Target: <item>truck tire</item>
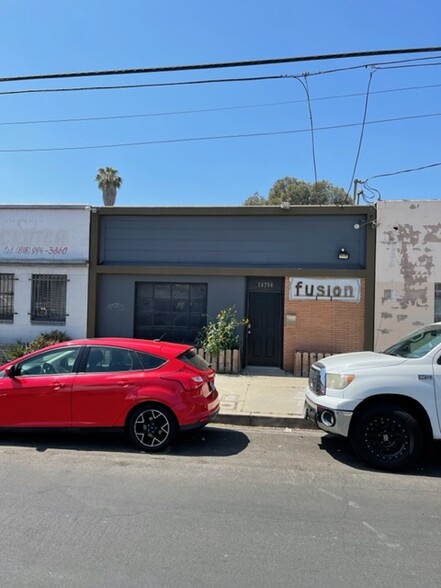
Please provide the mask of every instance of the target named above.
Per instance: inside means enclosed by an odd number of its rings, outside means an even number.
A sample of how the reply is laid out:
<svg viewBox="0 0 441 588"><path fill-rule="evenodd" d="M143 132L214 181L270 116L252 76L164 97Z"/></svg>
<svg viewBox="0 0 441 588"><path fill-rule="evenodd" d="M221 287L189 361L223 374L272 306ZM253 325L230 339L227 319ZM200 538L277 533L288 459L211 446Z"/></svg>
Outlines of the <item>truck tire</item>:
<svg viewBox="0 0 441 588"><path fill-rule="evenodd" d="M421 457L423 450L423 433L420 425L414 416L398 405L382 403L374 407L369 408L359 416L350 435L352 446L359 457L368 464L376 468L388 471L401 471L413 467Z"/></svg>

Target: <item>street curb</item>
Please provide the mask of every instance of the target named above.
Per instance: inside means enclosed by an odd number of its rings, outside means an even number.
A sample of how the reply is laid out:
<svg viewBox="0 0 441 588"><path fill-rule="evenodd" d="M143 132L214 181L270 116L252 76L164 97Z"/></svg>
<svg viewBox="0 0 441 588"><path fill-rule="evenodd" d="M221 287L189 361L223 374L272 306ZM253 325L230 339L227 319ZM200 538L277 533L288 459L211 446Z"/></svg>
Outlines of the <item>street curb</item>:
<svg viewBox="0 0 441 588"><path fill-rule="evenodd" d="M309 421L300 416L275 415L271 415L259 413L219 413L213 423L236 425L242 426L279 427L287 428L316 429L316 427Z"/></svg>

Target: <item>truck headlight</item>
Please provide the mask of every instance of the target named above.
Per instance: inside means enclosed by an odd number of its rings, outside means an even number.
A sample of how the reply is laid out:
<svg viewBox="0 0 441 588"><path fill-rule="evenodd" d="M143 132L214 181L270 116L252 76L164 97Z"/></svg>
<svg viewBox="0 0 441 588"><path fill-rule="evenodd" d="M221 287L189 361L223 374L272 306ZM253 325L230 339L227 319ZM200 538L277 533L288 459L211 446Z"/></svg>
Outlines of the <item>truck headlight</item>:
<svg viewBox="0 0 441 588"><path fill-rule="evenodd" d="M351 374L340 374L326 373L326 388L329 388L339 390L346 388L355 378L355 375Z"/></svg>

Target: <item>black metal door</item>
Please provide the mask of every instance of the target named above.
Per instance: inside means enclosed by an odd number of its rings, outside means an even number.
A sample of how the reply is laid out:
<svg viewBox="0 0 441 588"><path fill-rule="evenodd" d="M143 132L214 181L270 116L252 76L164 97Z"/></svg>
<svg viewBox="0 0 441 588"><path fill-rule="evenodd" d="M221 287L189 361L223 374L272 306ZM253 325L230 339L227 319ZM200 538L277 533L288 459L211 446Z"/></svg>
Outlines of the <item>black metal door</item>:
<svg viewBox="0 0 441 588"><path fill-rule="evenodd" d="M248 309L247 316L249 320L247 339L247 346L246 363L250 366L257 366L280 367L281 363L282 341L282 292L270 292L248 291Z"/></svg>

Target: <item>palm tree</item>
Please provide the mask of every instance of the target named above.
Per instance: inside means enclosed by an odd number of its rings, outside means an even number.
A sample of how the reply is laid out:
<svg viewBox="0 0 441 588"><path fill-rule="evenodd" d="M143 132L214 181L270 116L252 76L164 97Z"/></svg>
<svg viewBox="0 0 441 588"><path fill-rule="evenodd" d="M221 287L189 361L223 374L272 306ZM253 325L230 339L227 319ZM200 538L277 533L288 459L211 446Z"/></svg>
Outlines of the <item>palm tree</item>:
<svg viewBox="0 0 441 588"><path fill-rule="evenodd" d="M115 204L117 189L119 189L122 183L122 178L118 174L118 170L111 167L104 168L99 168L95 179L98 183L98 187L102 190L103 196L103 201L105 206L112 206Z"/></svg>

